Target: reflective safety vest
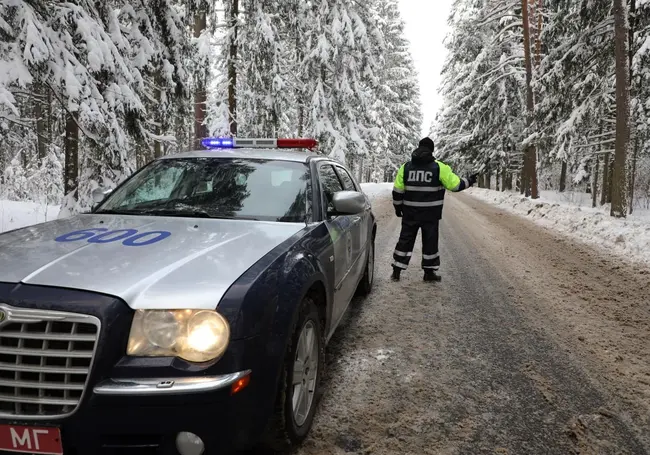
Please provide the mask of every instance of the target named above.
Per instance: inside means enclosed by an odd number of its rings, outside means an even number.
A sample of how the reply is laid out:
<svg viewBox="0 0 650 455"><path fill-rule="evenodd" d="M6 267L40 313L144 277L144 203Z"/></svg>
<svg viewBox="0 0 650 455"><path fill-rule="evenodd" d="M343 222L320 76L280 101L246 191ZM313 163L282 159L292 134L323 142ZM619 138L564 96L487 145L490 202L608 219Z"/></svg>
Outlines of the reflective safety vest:
<svg viewBox="0 0 650 455"><path fill-rule="evenodd" d="M394 183L393 192L393 202L396 207L401 205L403 217L409 219L425 220L442 218L445 190L458 191L468 186L467 181L463 186L461 178L456 175L447 164L439 161L434 161L429 163L417 164L408 162L401 166Z"/></svg>

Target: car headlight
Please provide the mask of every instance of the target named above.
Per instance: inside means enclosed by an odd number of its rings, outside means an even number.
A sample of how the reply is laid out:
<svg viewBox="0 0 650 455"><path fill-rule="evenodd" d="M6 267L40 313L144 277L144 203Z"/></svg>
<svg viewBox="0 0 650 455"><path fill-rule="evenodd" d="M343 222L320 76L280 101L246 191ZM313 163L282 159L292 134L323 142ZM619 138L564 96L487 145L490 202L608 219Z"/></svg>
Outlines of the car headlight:
<svg viewBox="0 0 650 455"><path fill-rule="evenodd" d="M202 363L220 358L228 346L230 335L230 328L225 318L214 310L187 310L137 310L134 316L128 343L127 354L131 356L154 357L175 356L191 362Z"/></svg>

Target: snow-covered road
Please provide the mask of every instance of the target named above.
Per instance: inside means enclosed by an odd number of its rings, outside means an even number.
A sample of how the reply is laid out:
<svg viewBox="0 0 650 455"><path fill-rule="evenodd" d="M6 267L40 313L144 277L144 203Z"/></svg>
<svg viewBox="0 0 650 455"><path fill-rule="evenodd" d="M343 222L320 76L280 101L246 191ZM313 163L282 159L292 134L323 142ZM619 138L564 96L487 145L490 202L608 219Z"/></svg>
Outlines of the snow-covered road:
<svg viewBox="0 0 650 455"><path fill-rule="evenodd" d="M365 186L374 199L374 209L379 218L375 288L369 299L357 301L328 349L328 369L323 396L311 437L298 452L302 455L371 454L643 454L650 450L650 359L650 272L603 256L585 246L563 239L523 218L498 209L468 195L447 195L441 241L443 282L435 284L423 283L418 267L411 267L399 284L389 280L391 254L399 232L399 220L393 216L389 185ZM413 255L419 258L419 244Z"/></svg>

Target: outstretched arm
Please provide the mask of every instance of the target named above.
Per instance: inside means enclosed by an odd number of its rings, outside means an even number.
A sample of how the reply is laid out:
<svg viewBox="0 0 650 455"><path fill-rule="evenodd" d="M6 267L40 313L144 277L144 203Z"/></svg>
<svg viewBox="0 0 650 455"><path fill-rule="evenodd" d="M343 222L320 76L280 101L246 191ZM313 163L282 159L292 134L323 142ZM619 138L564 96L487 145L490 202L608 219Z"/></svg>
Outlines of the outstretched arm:
<svg viewBox="0 0 650 455"><path fill-rule="evenodd" d="M476 181L476 175L473 175L467 178L461 178L453 172L450 166L440 161L436 161L439 166L440 172L439 178L445 189L454 192L460 192L472 186Z"/></svg>

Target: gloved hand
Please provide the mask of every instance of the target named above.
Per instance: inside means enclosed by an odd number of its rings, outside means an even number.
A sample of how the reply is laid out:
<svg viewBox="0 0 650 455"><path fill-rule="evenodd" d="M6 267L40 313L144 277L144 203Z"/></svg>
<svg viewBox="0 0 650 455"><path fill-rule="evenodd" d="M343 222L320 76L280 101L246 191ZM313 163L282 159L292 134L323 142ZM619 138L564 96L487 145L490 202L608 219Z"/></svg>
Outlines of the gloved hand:
<svg viewBox="0 0 650 455"><path fill-rule="evenodd" d="M397 217L402 217L402 208L397 206L395 206L395 213Z"/></svg>
<svg viewBox="0 0 650 455"><path fill-rule="evenodd" d="M477 183L477 179L479 174L477 173L470 175L468 178L469 185L470 187Z"/></svg>

